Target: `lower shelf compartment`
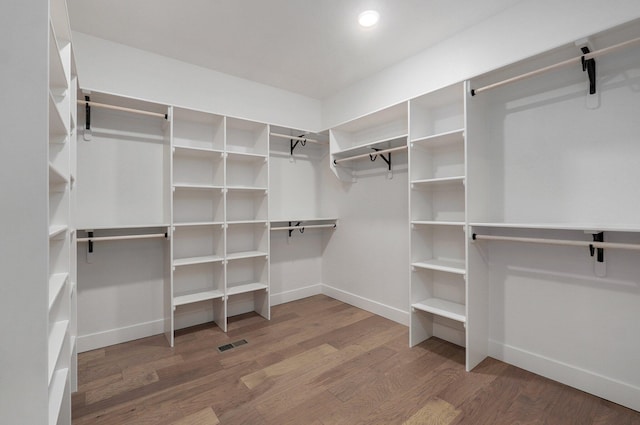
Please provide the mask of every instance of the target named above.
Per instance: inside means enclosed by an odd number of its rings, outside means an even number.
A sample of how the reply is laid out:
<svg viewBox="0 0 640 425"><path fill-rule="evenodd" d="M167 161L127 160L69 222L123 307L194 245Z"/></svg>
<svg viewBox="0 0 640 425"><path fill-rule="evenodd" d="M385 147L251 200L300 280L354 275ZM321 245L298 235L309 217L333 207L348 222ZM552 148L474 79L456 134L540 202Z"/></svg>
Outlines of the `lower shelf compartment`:
<svg viewBox="0 0 640 425"><path fill-rule="evenodd" d="M268 285L261 283L248 283L227 287L227 295L234 295L251 292L261 290L266 290L268 287Z"/></svg>
<svg viewBox="0 0 640 425"><path fill-rule="evenodd" d="M224 295L222 291L215 290L206 291L198 292L176 296L174 298L173 306L177 306L189 304L197 302L222 298Z"/></svg>
<svg viewBox="0 0 640 425"><path fill-rule="evenodd" d="M465 305L437 298L431 298L412 304L411 308L430 313L464 323L466 323L466 310Z"/></svg>

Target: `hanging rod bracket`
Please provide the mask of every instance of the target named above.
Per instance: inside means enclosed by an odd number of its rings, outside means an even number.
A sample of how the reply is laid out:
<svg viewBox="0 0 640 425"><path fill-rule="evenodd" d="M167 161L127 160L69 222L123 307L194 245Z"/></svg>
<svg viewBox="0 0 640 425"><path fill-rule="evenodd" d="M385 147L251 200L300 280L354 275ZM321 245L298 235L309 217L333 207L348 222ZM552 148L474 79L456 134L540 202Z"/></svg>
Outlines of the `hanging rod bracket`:
<svg viewBox="0 0 640 425"><path fill-rule="evenodd" d="M289 223L289 227L299 227L301 223L300 221L295 224L294 225L291 221L287 223ZM291 237L295 229L289 229L288 232L288 236ZM297 230L299 230L301 234L304 233L304 227L301 227Z"/></svg>
<svg viewBox="0 0 640 425"><path fill-rule="evenodd" d="M83 134L83 139L86 141L92 141L91 120L91 115L90 96L85 95L85 128Z"/></svg>
<svg viewBox="0 0 640 425"><path fill-rule="evenodd" d="M384 154L369 154L370 159L371 161L375 161L376 160L378 156L386 163L388 167L388 171L391 171L391 153L393 152L388 152L387 157L384 156ZM376 152L380 150L381 149L375 148L371 148Z"/></svg>
<svg viewBox="0 0 640 425"><path fill-rule="evenodd" d="M294 144L294 139L290 139L290 155L293 156L293 153L297 145L299 144L302 146L306 146L307 140L308 139L300 139L305 135L303 134L297 137Z"/></svg>
<svg viewBox="0 0 640 425"><path fill-rule="evenodd" d="M597 262L602 263L604 262L604 249L602 248L596 248L592 245L589 245L590 255L593 257L597 252ZM600 233L596 233L592 234L594 243L595 242L604 242L604 232L598 232Z"/></svg>
<svg viewBox="0 0 640 425"><path fill-rule="evenodd" d="M90 239L94 237L94 233L93 231L89 231L88 230L87 235L89 239L87 242L88 242L88 253L93 253L93 241L94 240Z"/></svg>
<svg viewBox="0 0 640 425"><path fill-rule="evenodd" d="M587 72L589 80L589 94L592 95L596 93L596 63L594 58L586 59L583 55L581 58L582 68L583 72ZM590 48L584 45L581 49L582 53L586 55L586 54L590 53Z"/></svg>

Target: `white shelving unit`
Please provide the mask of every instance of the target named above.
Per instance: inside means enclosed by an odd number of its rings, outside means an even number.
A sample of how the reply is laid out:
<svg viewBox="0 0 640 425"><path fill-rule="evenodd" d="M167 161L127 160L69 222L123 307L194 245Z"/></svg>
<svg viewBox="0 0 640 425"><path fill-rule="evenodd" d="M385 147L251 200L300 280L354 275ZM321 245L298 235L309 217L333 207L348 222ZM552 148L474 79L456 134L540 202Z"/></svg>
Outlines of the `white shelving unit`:
<svg viewBox="0 0 640 425"><path fill-rule="evenodd" d="M409 155L409 180L411 243L411 274L410 291L411 303L410 326L410 345L416 345L433 335L466 347L465 324L467 320L466 305L466 240L465 236L466 216L465 182L466 176L464 87L461 83L409 101L410 150Z"/></svg>
<svg viewBox="0 0 640 425"><path fill-rule="evenodd" d="M367 156L370 154L375 156L376 151L391 149L402 149L407 146L408 131L407 122L407 103L402 103L346 123L330 130L330 168L340 180L355 182L358 176L381 170L391 177L393 169L393 160L390 171L388 165L378 158L375 167ZM364 160L359 157L364 155ZM351 160L354 156L358 158Z"/></svg>
<svg viewBox="0 0 640 425"><path fill-rule="evenodd" d="M222 330L226 332L226 318L235 312L227 306L238 296L244 304L242 312L253 310L269 318L268 291L269 287L268 270L269 249L268 214L268 126L261 124L179 108L172 108L172 185L171 304L168 320L167 337L173 346L175 329L213 320Z"/></svg>
<svg viewBox="0 0 640 425"><path fill-rule="evenodd" d="M47 364L48 368L48 424L71 424L71 391L76 389L75 328L75 303L74 284L71 277L75 276L72 246L75 237L72 222L72 197L74 141L75 123L72 114L76 80L73 72L70 30L65 0L58 0L51 3L49 25L49 141L48 145L49 219L49 258L48 301L48 318Z"/></svg>
<svg viewBox="0 0 640 425"><path fill-rule="evenodd" d="M269 210L269 163L268 159L269 147L269 125L231 118L227 118L225 148L226 153L225 164L226 209L225 213L226 229L226 284L225 288L228 316L248 311L254 311L266 318L270 319L269 274L269 236L268 214Z"/></svg>

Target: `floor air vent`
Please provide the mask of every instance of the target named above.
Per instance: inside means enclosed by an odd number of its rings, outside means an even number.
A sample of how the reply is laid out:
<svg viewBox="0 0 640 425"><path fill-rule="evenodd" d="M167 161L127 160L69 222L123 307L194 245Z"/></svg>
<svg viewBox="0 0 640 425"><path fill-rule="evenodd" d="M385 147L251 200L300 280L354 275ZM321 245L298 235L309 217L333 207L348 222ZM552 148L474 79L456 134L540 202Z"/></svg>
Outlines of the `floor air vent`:
<svg viewBox="0 0 640 425"><path fill-rule="evenodd" d="M244 339L228 344L222 345L217 348L219 352L223 352L246 344L249 343Z"/></svg>

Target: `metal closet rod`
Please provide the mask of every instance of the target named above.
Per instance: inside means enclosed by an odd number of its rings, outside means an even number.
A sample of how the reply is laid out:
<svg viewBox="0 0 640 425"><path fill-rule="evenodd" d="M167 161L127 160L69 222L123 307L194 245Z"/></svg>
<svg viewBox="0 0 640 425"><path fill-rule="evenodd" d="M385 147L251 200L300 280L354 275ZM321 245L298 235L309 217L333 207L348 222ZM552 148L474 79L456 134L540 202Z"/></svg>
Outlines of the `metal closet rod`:
<svg viewBox="0 0 640 425"><path fill-rule="evenodd" d="M334 162L336 164L361 158L368 157L375 155L383 154L396 151L408 149L406 145L397 147L381 150L373 151L369 153L361 154L339 159L335 159Z"/></svg>
<svg viewBox="0 0 640 425"><path fill-rule="evenodd" d="M613 243L611 242L583 241L554 239L536 238L518 237L483 235L473 233L472 238L474 240L504 241L532 243L554 245L571 246L603 248L634 250L640 250L640 244Z"/></svg>
<svg viewBox="0 0 640 425"><path fill-rule="evenodd" d="M573 58L529 72L491 84L471 90L471 95L474 96L479 93L533 76L568 65L575 64L581 64L584 58L585 61L600 56L622 49L635 44L640 43L640 37L608 47L598 50Z"/></svg>
<svg viewBox="0 0 640 425"><path fill-rule="evenodd" d="M271 230L296 230L300 229L317 228L336 228L337 224L321 224L319 225L305 225L295 226L275 227L271 227Z"/></svg>
<svg viewBox="0 0 640 425"><path fill-rule="evenodd" d="M77 238L77 242L89 242L104 241L123 240L140 239L163 238L167 237L167 233L159 233L157 234L151 234L129 235L111 236L95 237L91 237Z"/></svg>
<svg viewBox="0 0 640 425"><path fill-rule="evenodd" d="M78 99L77 103L81 105L85 105L87 104L92 107L122 111L127 112L135 113L148 116L157 117L168 119L168 115L166 114L148 111L118 106L101 103L90 101L82 100Z"/></svg>
<svg viewBox="0 0 640 425"><path fill-rule="evenodd" d="M326 144L325 142L319 141L315 139L312 139L298 136L294 136L283 134L270 132L271 137L272 136L290 140L294 140L319 144Z"/></svg>

